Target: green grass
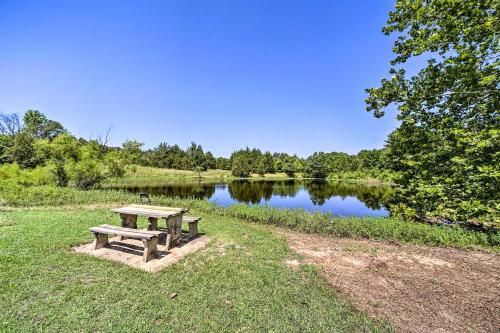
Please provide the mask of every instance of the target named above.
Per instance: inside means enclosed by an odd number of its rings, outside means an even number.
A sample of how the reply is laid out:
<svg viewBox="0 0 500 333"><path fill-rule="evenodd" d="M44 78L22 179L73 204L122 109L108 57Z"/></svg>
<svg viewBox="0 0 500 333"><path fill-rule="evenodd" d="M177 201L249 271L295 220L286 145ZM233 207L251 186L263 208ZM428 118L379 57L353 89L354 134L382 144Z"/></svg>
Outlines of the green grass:
<svg viewBox="0 0 500 333"><path fill-rule="evenodd" d="M247 223L232 217L193 211L205 217L200 224L200 231L212 238L209 246L156 274L151 274L120 264L73 252L70 247L90 241L92 237L87 228L102 223L118 224L118 217L106 210L100 209L94 210L78 208L26 208L0 214L0 331L5 332L223 332L364 332L391 331L390 327L380 322L375 322L338 297L328 286L313 267L302 264L297 271L287 267L284 261L294 256L283 239L278 238L265 226ZM109 192L90 191L85 195L112 196ZM177 293L177 297L170 300L171 293ZM140 227L144 227L145 221L140 219Z"/></svg>
<svg viewBox="0 0 500 333"><path fill-rule="evenodd" d="M241 179L233 176L229 170L209 170L198 173L194 171L185 170L169 169L142 166L136 165L122 178L107 179L104 184L106 186L113 186L134 185L139 186L156 185L163 182L197 180L202 179L216 181L225 181ZM259 180L260 179L292 179L284 173L275 173L262 176L254 174L250 177L245 179ZM296 176L300 179L300 174Z"/></svg>
<svg viewBox="0 0 500 333"><path fill-rule="evenodd" d="M363 238L386 240L402 243L424 244L434 246L448 246L460 248L480 248L497 252L500 248L500 233L496 231L487 233L468 230L460 227L446 227L408 222L393 218L347 217L333 217L327 214L317 213L312 214L304 210L296 209L280 209L259 206L249 207L245 205L236 205L225 208L211 203L205 200L196 200L172 198L161 196L152 196L153 204L180 207L190 207L202 212L216 216L233 217L260 224L282 227L303 232L315 233L340 237ZM0 192L0 200L4 205L17 206L47 206L110 203L124 204L129 203L137 203L137 195L122 191L110 190L101 190L81 191L71 188L59 188L47 186L25 187L11 187L3 188Z"/></svg>

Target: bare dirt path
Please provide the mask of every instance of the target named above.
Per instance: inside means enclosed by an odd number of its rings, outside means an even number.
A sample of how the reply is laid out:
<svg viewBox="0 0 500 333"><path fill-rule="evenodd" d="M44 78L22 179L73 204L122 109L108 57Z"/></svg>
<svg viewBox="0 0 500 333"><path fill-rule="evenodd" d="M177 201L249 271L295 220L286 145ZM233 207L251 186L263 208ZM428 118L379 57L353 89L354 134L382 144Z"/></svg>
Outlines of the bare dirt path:
<svg viewBox="0 0 500 333"><path fill-rule="evenodd" d="M448 248L442 248L411 245L400 245L384 242L365 240L337 239L314 235L281 232L294 250L303 255L303 262L317 265L331 285L341 293L348 296L359 308L378 318L384 318L400 332L500 332L500 255L477 251L467 251ZM289 261L289 265L295 265L296 261Z"/></svg>

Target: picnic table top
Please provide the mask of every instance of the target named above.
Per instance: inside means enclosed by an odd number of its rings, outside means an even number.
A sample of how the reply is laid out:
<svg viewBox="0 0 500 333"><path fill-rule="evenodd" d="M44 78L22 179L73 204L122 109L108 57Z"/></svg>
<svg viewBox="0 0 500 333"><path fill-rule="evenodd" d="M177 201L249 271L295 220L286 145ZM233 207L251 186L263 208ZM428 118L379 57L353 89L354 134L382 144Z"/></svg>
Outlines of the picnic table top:
<svg viewBox="0 0 500 333"><path fill-rule="evenodd" d="M167 218L184 214L184 210L167 210L148 208L133 206L125 206L127 207L115 208L111 209L111 211L116 213L133 215L150 217L159 218Z"/></svg>
<svg viewBox="0 0 500 333"><path fill-rule="evenodd" d="M126 207L128 207L139 208L157 210L168 211L175 211L186 212L190 210L187 208L183 208L169 207L163 206L145 205L131 204Z"/></svg>

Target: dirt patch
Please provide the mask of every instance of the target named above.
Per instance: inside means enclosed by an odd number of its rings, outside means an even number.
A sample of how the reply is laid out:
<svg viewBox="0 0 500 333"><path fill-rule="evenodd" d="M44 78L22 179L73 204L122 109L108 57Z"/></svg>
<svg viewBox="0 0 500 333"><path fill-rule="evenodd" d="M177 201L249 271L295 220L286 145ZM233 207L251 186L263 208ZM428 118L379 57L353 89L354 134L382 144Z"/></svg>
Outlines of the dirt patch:
<svg viewBox="0 0 500 333"><path fill-rule="evenodd" d="M332 286L351 299L361 309L366 311L373 317L387 319L399 332L500 332L500 256L483 252L411 245L398 245L390 243L367 240L336 239L321 236L282 232L292 248L304 256L303 262L318 265Z"/></svg>

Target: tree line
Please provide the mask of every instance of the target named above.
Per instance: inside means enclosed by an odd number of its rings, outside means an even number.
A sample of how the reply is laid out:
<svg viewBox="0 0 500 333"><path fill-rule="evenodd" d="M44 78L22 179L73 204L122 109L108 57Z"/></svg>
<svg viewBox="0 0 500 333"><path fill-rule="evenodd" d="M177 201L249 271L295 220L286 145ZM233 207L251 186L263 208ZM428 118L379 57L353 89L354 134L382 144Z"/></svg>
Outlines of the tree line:
<svg viewBox="0 0 500 333"><path fill-rule="evenodd" d="M119 147L109 147L108 142L108 135L90 140L75 137L57 121L49 119L38 110L28 110L22 119L16 114L0 114L0 164L16 164L21 169L32 169L44 167L48 174L52 174L56 184L64 187L71 180L80 188L90 188L98 184L107 177L122 177L130 165L139 165L183 170L204 171L211 169L231 170L233 176L243 178L256 174L262 175L277 173L284 173L291 177L299 173L310 178L322 178L350 173L357 173L354 177L383 175L383 150L364 150L355 155L334 152L330 153L315 153L307 158L303 158L285 153L273 153L255 148L246 148L234 151L229 157L216 157L209 151L204 151L201 145L193 143L184 150L175 144L162 143L152 149L144 150L141 142L134 140L128 140Z"/></svg>
<svg viewBox="0 0 500 333"><path fill-rule="evenodd" d="M364 150L355 155L335 152L329 153L315 153L307 158L303 158L285 153L272 153L268 151L263 152L259 149L248 147L234 151L229 158L221 157L216 157L209 151L204 152L202 146L193 142L185 151L177 145L169 145L163 142L154 148L142 152L138 151L140 157L136 162L141 165L157 167L198 171L205 171L209 169L231 170L233 176L243 178L256 174L261 175L279 173L284 173L291 177L301 172L306 178L326 178L330 176L337 176L349 173L358 173L355 177L366 176L388 178L388 173L383 171L384 165L384 154L382 149ZM138 147L143 144L137 143Z"/></svg>

